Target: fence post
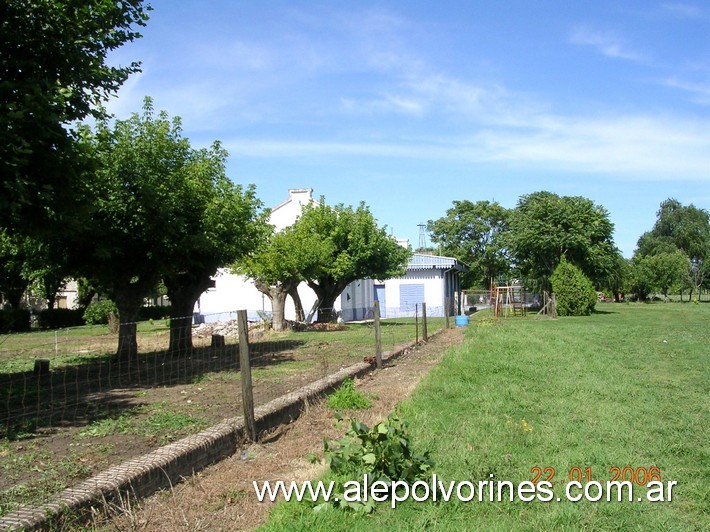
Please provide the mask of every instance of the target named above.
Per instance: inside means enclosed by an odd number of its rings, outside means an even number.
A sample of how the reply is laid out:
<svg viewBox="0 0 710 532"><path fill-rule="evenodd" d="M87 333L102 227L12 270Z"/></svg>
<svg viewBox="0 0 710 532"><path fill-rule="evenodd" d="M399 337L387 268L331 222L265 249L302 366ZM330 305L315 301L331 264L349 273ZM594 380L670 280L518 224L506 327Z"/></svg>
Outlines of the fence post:
<svg viewBox="0 0 710 532"><path fill-rule="evenodd" d="M256 441L256 434L252 383L249 353L247 310L239 310L237 313L237 319L239 343L239 358L241 379L242 399L245 428L248 436L252 441Z"/></svg>
<svg viewBox="0 0 710 532"><path fill-rule="evenodd" d="M445 301L444 311L445 319L445 327L446 329L450 328L449 314L449 310L450 298L446 296Z"/></svg>
<svg viewBox="0 0 710 532"><path fill-rule="evenodd" d="M427 325L427 320L426 303L422 303L422 337L424 342L428 342Z"/></svg>
<svg viewBox="0 0 710 532"><path fill-rule="evenodd" d="M378 369L382 369L382 350L381 335L380 312L379 301L374 301L374 315L375 337L375 349L376 365Z"/></svg>
<svg viewBox="0 0 710 532"><path fill-rule="evenodd" d="M418 344L419 342L419 331L418 310L418 304L415 304L415 343Z"/></svg>

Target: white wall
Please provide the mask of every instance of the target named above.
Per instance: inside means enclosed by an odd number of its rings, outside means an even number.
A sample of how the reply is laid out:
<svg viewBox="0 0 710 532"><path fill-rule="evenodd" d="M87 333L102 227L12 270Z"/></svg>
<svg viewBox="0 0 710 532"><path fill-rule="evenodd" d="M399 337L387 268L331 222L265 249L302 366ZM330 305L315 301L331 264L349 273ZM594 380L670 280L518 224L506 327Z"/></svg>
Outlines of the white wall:
<svg viewBox="0 0 710 532"><path fill-rule="evenodd" d="M258 320L257 311L264 311L270 313L272 309L269 298L257 290L252 281L240 275L233 275L223 268L215 277L215 288L210 289L201 295L193 311L205 315L205 321L224 321L235 318L230 313L234 314L238 310L246 309L249 313L249 319ZM269 222L274 225L277 232L293 224L301 214L303 206L315 201L312 197L313 189L289 189L289 199L272 209ZM308 314L316 299L315 294L305 282L300 284L298 290L305 313ZM289 296L286 301L285 318L292 321L296 318L295 307L292 300ZM336 309L340 308L336 302Z"/></svg>
<svg viewBox="0 0 710 532"><path fill-rule="evenodd" d="M340 306L342 310L342 317L344 321L354 321L372 318L371 311L374 305L374 281L370 279L361 279L350 283L344 290L339 298Z"/></svg>
<svg viewBox="0 0 710 532"><path fill-rule="evenodd" d="M193 312L202 314L206 322L221 321L226 321L235 317L231 315L238 310L247 309L249 320L258 320L257 310L271 313L272 307L269 298L256 289L253 282L240 275L231 274L226 270L220 270L215 278L215 288L208 290L201 295ZM297 287L306 315L310 310L316 299L315 294L304 282ZM296 320L295 307L290 296L286 301L285 315L287 320Z"/></svg>
<svg viewBox="0 0 710 532"><path fill-rule="evenodd" d="M390 317L395 317L401 313L399 308L400 302L400 289L401 285L412 284L424 284L424 300L427 304L428 310L432 315L439 307L443 316L444 286L444 282L440 270L433 269L431 270L414 270L410 271L403 277L391 279L385 281L385 295L387 311L386 315Z"/></svg>
<svg viewBox="0 0 710 532"><path fill-rule="evenodd" d="M315 201L312 197L313 189L308 188L306 189L289 189L289 198L284 202L272 209L269 220L271 224L275 226L275 230L279 231L294 224L301 213L304 205L310 204Z"/></svg>

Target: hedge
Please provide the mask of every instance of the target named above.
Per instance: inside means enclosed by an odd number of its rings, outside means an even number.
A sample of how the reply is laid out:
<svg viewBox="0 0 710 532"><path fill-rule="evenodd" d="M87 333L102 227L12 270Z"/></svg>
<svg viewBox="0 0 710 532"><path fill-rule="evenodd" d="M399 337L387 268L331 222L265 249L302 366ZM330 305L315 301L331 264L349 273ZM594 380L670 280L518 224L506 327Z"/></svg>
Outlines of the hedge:
<svg viewBox="0 0 710 532"><path fill-rule="evenodd" d="M43 329L55 329L81 326L85 324L83 316L85 310L81 309L48 309L40 311L37 315L39 327Z"/></svg>
<svg viewBox="0 0 710 532"><path fill-rule="evenodd" d="M26 332L30 330L31 326L31 314L29 310L21 309L14 309L12 310L4 310L0 311L0 333L19 332Z"/></svg>

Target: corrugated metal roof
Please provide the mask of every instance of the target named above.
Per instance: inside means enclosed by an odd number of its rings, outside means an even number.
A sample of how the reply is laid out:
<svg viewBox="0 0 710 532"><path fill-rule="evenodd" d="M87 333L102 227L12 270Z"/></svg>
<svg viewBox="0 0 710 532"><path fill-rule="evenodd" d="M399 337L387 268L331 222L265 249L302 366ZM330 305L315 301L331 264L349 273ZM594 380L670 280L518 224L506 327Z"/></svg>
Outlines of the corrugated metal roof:
<svg viewBox="0 0 710 532"><path fill-rule="evenodd" d="M456 269L462 271L468 271L469 268L463 263L454 258L441 256L414 253L407 266L407 270L438 269Z"/></svg>

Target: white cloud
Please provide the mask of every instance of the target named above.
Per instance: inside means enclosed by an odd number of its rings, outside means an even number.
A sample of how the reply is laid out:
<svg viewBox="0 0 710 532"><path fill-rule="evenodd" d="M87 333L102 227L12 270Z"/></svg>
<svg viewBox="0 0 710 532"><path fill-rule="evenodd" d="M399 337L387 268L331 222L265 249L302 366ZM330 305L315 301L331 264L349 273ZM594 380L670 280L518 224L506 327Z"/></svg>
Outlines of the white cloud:
<svg viewBox="0 0 710 532"><path fill-rule="evenodd" d="M570 34L570 43L577 45L590 46L594 48L599 52L608 57L633 61L638 62L647 62L648 60L643 54L631 49L625 44L621 38L613 34L592 30L588 28L577 28Z"/></svg>
<svg viewBox="0 0 710 532"><path fill-rule="evenodd" d="M344 110L350 113L357 114L385 114L392 113L405 115L420 116L425 112L425 102L418 100L414 98L398 96L386 96L382 98L364 101L360 101L350 98L341 97L341 103Z"/></svg>
<svg viewBox="0 0 710 532"><path fill-rule="evenodd" d="M502 131L488 131L478 136L486 151L493 160L548 166L573 172L577 171L617 175L621 178L662 180L710 180L710 123L685 120L644 116L627 116L572 119L568 118L558 118L559 125L554 128L542 127L530 134Z"/></svg>
<svg viewBox="0 0 710 532"><path fill-rule="evenodd" d="M382 143L354 141L350 142L288 141L233 139L226 143L236 157L339 157L345 156L382 157L455 161L469 163L505 162L522 166L571 172L597 173L629 180L655 180L659 181L690 180L710 181L710 123L667 117L643 116L574 118L557 116L539 116L530 127L499 127L493 124L475 126L468 137L431 137L413 142L397 139Z"/></svg>
<svg viewBox="0 0 710 532"><path fill-rule="evenodd" d="M710 84L695 83L682 81L675 78L671 78L664 80L663 84L669 87L679 89L683 91L688 92L694 95L693 101L703 105L710 105Z"/></svg>
<svg viewBox="0 0 710 532"><path fill-rule="evenodd" d="M663 10L672 14L680 18L688 18L692 19L701 18L703 15L703 11L698 6L685 3L666 3L662 5Z"/></svg>

